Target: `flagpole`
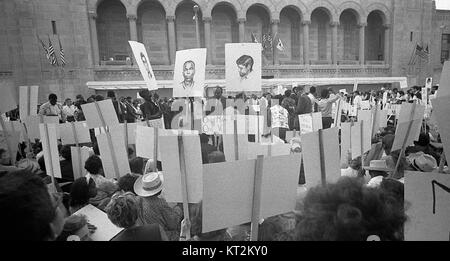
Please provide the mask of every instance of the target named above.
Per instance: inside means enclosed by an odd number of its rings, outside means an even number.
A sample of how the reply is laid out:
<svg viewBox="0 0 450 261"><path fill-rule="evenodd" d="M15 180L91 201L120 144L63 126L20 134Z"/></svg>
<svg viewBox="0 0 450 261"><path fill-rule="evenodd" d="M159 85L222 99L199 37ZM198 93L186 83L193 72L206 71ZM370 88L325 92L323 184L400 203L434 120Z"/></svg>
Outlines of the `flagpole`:
<svg viewBox="0 0 450 261"><path fill-rule="evenodd" d="M193 9L194 13L195 20L196 24L196 36L197 44L197 48L201 48L200 31L199 26L198 15L199 7L198 5L194 5Z"/></svg>

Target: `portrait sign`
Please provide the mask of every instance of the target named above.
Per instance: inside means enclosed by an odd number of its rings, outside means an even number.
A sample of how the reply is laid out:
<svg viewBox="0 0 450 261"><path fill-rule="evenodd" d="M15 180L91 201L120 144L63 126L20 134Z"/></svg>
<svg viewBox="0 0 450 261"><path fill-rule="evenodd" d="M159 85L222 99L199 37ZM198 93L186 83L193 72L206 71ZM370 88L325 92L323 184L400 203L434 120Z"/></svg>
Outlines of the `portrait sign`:
<svg viewBox="0 0 450 261"><path fill-rule="evenodd" d="M138 65L143 78L146 83L148 90L154 90L158 89L156 79L152 69L148 55L144 45L141 43L133 41L129 41L129 43L133 52L136 61Z"/></svg>
<svg viewBox="0 0 450 261"><path fill-rule="evenodd" d="M227 91L261 91L261 84L262 86L261 76L262 72L261 67L261 43L234 43L225 45L226 83L226 87Z"/></svg>
<svg viewBox="0 0 450 261"><path fill-rule="evenodd" d="M176 57L174 73L173 93L173 97L203 97L205 80L206 66L206 54L207 52L205 48L200 48L196 49L191 49L179 51L176 52Z"/></svg>

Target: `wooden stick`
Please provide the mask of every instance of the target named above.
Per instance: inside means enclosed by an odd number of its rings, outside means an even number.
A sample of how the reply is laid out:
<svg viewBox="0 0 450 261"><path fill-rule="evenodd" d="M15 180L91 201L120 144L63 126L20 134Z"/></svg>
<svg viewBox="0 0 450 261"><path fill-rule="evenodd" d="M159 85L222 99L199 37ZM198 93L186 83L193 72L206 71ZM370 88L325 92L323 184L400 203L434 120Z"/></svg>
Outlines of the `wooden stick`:
<svg viewBox="0 0 450 261"><path fill-rule="evenodd" d="M264 156L260 155L258 155L256 160L255 167L254 183L253 192L252 210L251 223L251 236L250 240L252 241L256 241L258 240L259 218L260 220L261 194L262 178L263 166Z"/></svg>
<svg viewBox="0 0 450 261"><path fill-rule="evenodd" d="M127 156L128 154L128 145L129 147L128 140L128 124L126 119L124 122L125 131L124 135L125 133L124 137L125 135L124 143L125 141L125 147L127 151Z"/></svg>
<svg viewBox="0 0 450 261"><path fill-rule="evenodd" d="M361 168L365 167L364 166L364 127L363 129L364 125L364 121L361 121L360 130L361 136L360 134L361 139L360 144L361 142Z"/></svg>
<svg viewBox="0 0 450 261"><path fill-rule="evenodd" d="M7 148L9 154L11 158L11 161L12 165L15 165L17 155L13 155L13 150L12 139L9 138L9 132L6 128L6 124L5 123L2 115L0 115L0 123L6 138ZM13 135L13 133L11 133L11 138Z"/></svg>
<svg viewBox="0 0 450 261"><path fill-rule="evenodd" d="M374 112L372 120L372 133L371 137L374 137L376 133L377 129L375 128L377 124L378 126L380 125L376 123L378 122L377 116L378 118L378 106L376 106Z"/></svg>
<svg viewBox="0 0 450 261"><path fill-rule="evenodd" d="M44 123L44 131L46 136L46 140L48 151L49 160L47 161L50 163L48 167L50 171L52 179L52 182L55 189L57 192L57 187L54 175L54 169L53 162L52 158L50 141L48 128L48 124Z"/></svg>
<svg viewBox="0 0 450 261"><path fill-rule="evenodd" d="M73 132L76 148L77 148L78 160L79 169L80 173L78 173L78 176L81 177L83 176L82 173L83 166L81 157L82 157L81 153L81 149L79 145L79 141L77 136L76 125L75 127L75 122L71 122L71 124Z"/></svg>
<svg viewBox="0 0 450 261"><path fill-rule="evenodd" d="M234 127L234 146L235 160L238 161L239 159L239 150L238 146L239 142L238 141L237 124L237 114L235 110L234 115L234 121L233 119Z"/></svg>
<svg viewBox="0 0 450 261"><path fill-rule="evenodd" d="M326 186L326 176L325 157L323 140L323 130L319 130L318 132L319 144L320 164L321 172L321 182L322 186Z"/></svg>
<svg viewBox="0 0 450 261"><path fill-rule="evenodd" d="M181 181L181 185L183 201L183 207L184 219L188 222L190 218L189 215L188 194L187 182L186 171L185 156L184 152L183 135L181 130L178 136L178 145L179 153L180 165ZM186 236L187 240L191 238L190 232L188 229Z"/></svg>
<svg viewBox="0 0 450 261"><path fill-rule="evenodd" d="M444 173L444 168L446 159L445 154L445 152L442 152L440 159L439 168L439 173Z"/></svg>
<svg viewBox="0 0 450 261"><path fill-rule="evenodd" d="M97 101L95 102L96 108L98 113L103 127L105 128L105 132L107 136L108 144L108 145L110 149L112 159L116 177L118 180L120 177L120 176L117 159L113 145L111 134L109 128L107 131L106 127L106 123L104 118Z"/></svg>
<svg viewBox="0 0 450 261"><path fill-rule="evenodd" d="M158 154L158 147L159 133L158 128L154 128L154 138L153 136L154 140L154 161L157 168Z"/></svg>
<svg viewBox="0 0 450 261"><path fill-rule="evenodd" d="M260 143L261 134L260 131L260 119L259 115L260 113L259 111L255 113L257 113L257 137L256 142L259 143Z"/></svg>

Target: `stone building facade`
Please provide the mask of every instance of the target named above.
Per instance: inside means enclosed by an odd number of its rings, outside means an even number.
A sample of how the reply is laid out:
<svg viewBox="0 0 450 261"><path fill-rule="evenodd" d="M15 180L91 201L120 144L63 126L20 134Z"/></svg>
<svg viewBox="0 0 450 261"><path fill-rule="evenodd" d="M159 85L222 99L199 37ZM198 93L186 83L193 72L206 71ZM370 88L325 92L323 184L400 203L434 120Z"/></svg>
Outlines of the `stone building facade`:
<svg viewBox="0 0 450 261"><path fill-rule="evenodd" d="M40 101L45 100L48 93L55 92L62 97L73 97L79 93L87 95L93 92L86 87L86 82L123 81L137 81L142 80L128 44L129 39L145 43L157 80L171 80L176 51L197 47L196 28L193 7L196 3L199 7L199 30L201 47L208 47L207 64L207 79L223 79L225 58L224 44L234 42L252 42L252 33L261 43L264 36L271 35L274 39L273 47L280 38L286 50L282 52L275 48L265 50L263 54L263 76L279 78L388 77L407 76L410 85L421 85L425 77L434 76L437 81L440 75L442 48L450 48L442 42L443 35L450 33L450 12L436 9L433 0L200 0L196 1L166 0L0 0L0 80L5 84L41 86ZM47 44L50 40L59 56L59 39L64 49L67 65L63 68L50 65L45 55L37 36ZM422 59L411 59L416 44L428 46L432 54L428 62Z"/></svg>

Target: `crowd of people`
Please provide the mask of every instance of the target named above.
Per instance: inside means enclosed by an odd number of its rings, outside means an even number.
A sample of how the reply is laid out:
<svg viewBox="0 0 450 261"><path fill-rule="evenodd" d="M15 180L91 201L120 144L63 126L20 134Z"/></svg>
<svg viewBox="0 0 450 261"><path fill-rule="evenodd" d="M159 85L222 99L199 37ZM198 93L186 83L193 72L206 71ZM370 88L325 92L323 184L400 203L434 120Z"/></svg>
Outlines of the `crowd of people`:
<svg viewBox="0 0 450 261"><path fill-rule="evenodd" d="M8 215L0 215L0 220L7 225L0 235L1 240L90 240L90 236L97 229L83 216L75 213L90 204L105 212L112 223L123 229L113 240L120 241L182 241L186 240L203 241L249 241L250 223L202 234L202 202L189 205L188 219L180 203L167 202L164 195L164 165L151 159L136 157L132 147L128 148L131 173L125 173L118 179L105 178L102 159L96 141L92 138L90 156L83 165L88 175L74 180L70 145L59 146L62 177L53 179L46 170L41 144L37 141L29 151L26 144L21 144L14 166L6 150L0 148L0 211ZM337 183L309 188L305 197L299 195L296 209L289 213L268 218L259 222L259 241L331 241L352 240L363 241L374 238L385 241L403 240L403 226L408 218L405 213L403 193L404 189L403 173L407 170L430 172L437 172L442 150L439 134L432 134L429 127L424 128L415 146L408 147L404 156L398 151L391 151L395 136L394 120L388 122L388 126L379 130L372 140L372 149L363 156L364 162L360 158L352 159L349 155L347 163L341 166L341 178ZM282 95L263 94L259 99L255 94L247 98L242 92L234 98L248 100L255 105L266 102L269 115L278 115L268 119L275 121L277 117L282 117L286 123L278 129L279 141L287 143L286 130L299 130L298 115L321 111L323 128L331 128L333 121L333 104L340 100L360 108L362 101L370 101L371 106L383 103L398 104L405 102L417 102L422 99L419 88L413 88L406 93L395 89L361 94L357 91L349 94L345 92L336 93L324 87L318 95L316 86L296 86ZM170 128L170 123L175 114L171 109L172 99L160 99L157 93L144 90L139 92L142 99L127 97L116 98L114 92L110 91L106 98L112 100L119 122L131 122L164 118L166 128ZM56 95L50 94L48 102L40 106L39 114L49 116L59 116L61 122L85 121L81 104L105 100L102 95L93 95L86 100L80 95L76 95L76 100L66 99L63 105L58 103ZM211 135L200 134L203 164L225 162L222 144L211 144ZM223 91L219 86L213 96L226 107ZM299 186L304 185L304 173L301 167ZM11 119L18 118L16 113L8 113ZM343 114L341 121L348 121L348 114ZM399 160L399 172L394 170Z"/></svg>

